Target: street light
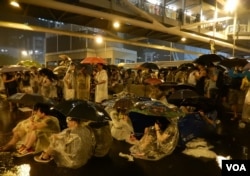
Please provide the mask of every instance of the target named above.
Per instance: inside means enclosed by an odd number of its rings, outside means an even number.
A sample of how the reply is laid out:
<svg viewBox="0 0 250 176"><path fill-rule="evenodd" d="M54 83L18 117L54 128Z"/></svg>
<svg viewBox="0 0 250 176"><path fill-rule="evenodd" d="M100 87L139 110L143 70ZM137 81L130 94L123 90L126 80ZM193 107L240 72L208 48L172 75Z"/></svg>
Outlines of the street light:
<svg viewBox="0 0 250 176"><path fill-rule="evenodd" d="M15 0L11 0L10 3L11 6L19 8L20 6L20 4Z"/></svg>
<svg viewBox="0 0 250 176"><path fill-rule="evenodd" d="M95 38L95 40L97 44L101 44L104 43L105 54L105 59L106 57L106 41L104 42L103 37L99 35L98 34Z"/></svg>
<svg viewBox="0 0 250 176"><path fill-rule="evenodd" d="M235 53L235 49L236 35L237 15L237 11L236 11L238 3L238 0L228 0L225 6L225 10L231 13L234 12L234 16L233 29L233 48L232 55L234 58Z"/></svg>

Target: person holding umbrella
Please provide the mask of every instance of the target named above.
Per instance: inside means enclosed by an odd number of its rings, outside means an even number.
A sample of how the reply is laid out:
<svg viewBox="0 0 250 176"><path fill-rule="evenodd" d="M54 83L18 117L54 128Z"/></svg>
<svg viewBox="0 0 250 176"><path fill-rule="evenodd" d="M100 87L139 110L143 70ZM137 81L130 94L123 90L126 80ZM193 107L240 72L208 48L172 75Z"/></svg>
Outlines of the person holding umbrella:
<svg viewBox="0 0 250 176"><path fill-rule="evenodd" d="M103 69L103 66L105 66L101 63L97 63L97 72L95 78L95 86L96 84L95 91L95 101L96 103L100 103L103 102L103 101L108 99L108 76L106 70Z"/></svg>

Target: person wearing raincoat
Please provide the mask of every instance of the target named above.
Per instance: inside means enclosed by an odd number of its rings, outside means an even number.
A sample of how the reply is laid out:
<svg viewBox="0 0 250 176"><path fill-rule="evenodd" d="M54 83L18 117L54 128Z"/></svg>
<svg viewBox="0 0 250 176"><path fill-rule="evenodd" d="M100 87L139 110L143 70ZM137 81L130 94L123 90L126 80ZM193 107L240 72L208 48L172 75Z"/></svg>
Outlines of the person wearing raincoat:
<svg viewBox="0 0 250 176"><path fill-rule="evenodd" d="M250 121L250 74L249 70L248 70L244 72L245 77L242 80L242 81L240 89L243 91L244 91L244 96L245 94L244 101L242 111L241 120L246 123L249 123Z"/></svg>
<svg viewBox="0 0 250 176"><path fill-rule="evenodd" d="M43 163L49 163L53 158L58 167L64 167L76 169L86 164L87 162L93 155L95 144L95 140L94 133L86 126L81 125L80 119L71 117L66 118L68 128L65 129L61 132L52 136L51 137L51 141L49 147L43 151L41 155L34 156L35 161Z"/></svg>
<svg viewBox="0 0 250 176"><path fill-rule="evenodd" d="M179 138L179 131L177 126L177 122L174 122L174 118L167 126L157 123L154 124L154 126L149 127L145 129L145 132L142 138L134 145L130 148L131 155L136 158L138 158L148 160L158 160L172 153L177 145Z"/></svg>
<svg viewBox="0 0 250 176"><path fill-rule="evenodd" d="M96 73L95 80L95 86L96 84L95 91L95 101L96 103L100 103L103 102L103 101L108 99L108 76L106 70L103 69L103 64L98 63L97 66L97 68L98 72Z"/></svg>

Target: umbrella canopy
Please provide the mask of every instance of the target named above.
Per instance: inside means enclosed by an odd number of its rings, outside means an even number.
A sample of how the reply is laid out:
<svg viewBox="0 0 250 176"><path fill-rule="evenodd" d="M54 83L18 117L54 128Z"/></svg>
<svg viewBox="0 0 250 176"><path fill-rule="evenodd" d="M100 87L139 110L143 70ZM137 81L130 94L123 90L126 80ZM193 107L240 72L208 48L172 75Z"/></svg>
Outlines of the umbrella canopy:
<svg viewBox="0 0 250 176"><path fill-rule="evenodd" d="M250 70L250 63L247 63L243 68L244 71L249 70Z"/></svg>
<svg viewBox="0 0 250 176"><path fill-rule="evenodd" d="M203 55L202 55L196 59L195 58L194 63L200 64L203 65L209 65L215 62L221 62L223 60L221 56L214 54L205 54Z"/></svg>
<svg viewBox="0 0 250 176"><path fill-rule="evenodd" d="M176 84L174 88L176 89L174 90L180 90L187 89L191 90L196 91L196 87L194 85L190 84L186 84L180 83L182 84Z"/></svg>
<svg viewBox="0 0 250 176"><path fill-rule="evenodd" d="M28 105L35 105L37 103L44 103L53 104L53 102L49 99L47 99L41 95L37 94L21 93L16 93L16 94L9 96L7 100L11 102L23 104Z"/></svg>
<svg viewBox="0 0 250 176"><path fill-rule="evenodd" d="M196 68L195 67L194 63L184 63L180 65L177 69L177 71L182 70L188 70Z"/></svg>
<svg viewBox="0 0 250 176"><path fill-rule="evenodd" d="M182 90L177 90L172 94L169 96L168 101L168 102L178 106L182 105L182 102L186 100L184 99L193 99L198 98L201 96L198 93L193 90L187 89L180 89Z"/></svg>
<svg viewBox="0 0 250 176"><path fill-rule="evenodd" d="M122 98L117 100L114 104L113 108L116 109L123 111L126 111L132 108L134 104L134 100L133 102L132 98L128 98L130 97L126 98Z"/></svg>
<svg viewBox="0 0 250 176"><path fill-rule="evenodd" d="M140 65L139 66L140 69L146 69L159 70L159 69L158 65L154 63L153 63L148 62L144 63Z"/></svg>
<svg viewBox="0 0 250 176"><path fill-rule="evenodd" d="M222 60L219 64L228 68L232 68L236 66L241 66L243 67L247 65L248 63L249 62L245 59L241 58L234 58L230 59L226 59Z"/></svg>
<svg viewBox="0 0 250 176"><path fill-rule="evenodd" d="M66 116L68 116L84 120L99 121L104 121L111 120L111 119L109 115L102 106L93 102L88 101L84 100L68 100L60 103L56 106L54 108L59 111Z"/></svg>
<svg viewBox="0 0 250 176"><path fill-rule="evenodd" d="M85 58L79 63L84 64L98 64L98 63L102 64L106 64L106 60L104 58L100 57L87 57Z"/></svg>
<svg viewBox="0 0 250 176"><path fill-rule="evenodd" d="M26 71L30 70L26 67L19 65L10 65L8 66L3 66L0 70L1 73L14 72Z"/></svg>
<svg viewBox="0 0 250 176"><path fill-rule="evenodd" d="M158 85L163 83L162 80L161 80L157 78L148 78L144 80L144 83L152 85Z"/></svg>
<svg viewBox="0 0 250 176"><path fill-rule="evenodd" d="M175 110L169 108L160 102L156 101L140 101L135 104L133 108L129 111L128 115L130 119L137 139L141 138L143 135L146 127L154 126L155 123L159 123L164 126L166 126L171 122L172 122L173 117L175 119L178 117L186 115L177 109L173 109Z"/></svg>
<svg viewBox="0 0 250 176"><path fill-rule="evenodd" d="M23 60L17 63L17 65L19 65L30 68L30 67L34 67L39 68L43 66L40 64L40 63L33 60Z"/></svg>
<svg viewBox="0 0 250 176"><path fill-rule="evenodd" d="M176 109L172 109L168 107L164 104L158 101L140 101L136 103L135 103L133 108L129 111L129 114L134 113L138 113L151 116L165 117L165 118L169 119L177 117L184 115L184 114Z"/></svg>

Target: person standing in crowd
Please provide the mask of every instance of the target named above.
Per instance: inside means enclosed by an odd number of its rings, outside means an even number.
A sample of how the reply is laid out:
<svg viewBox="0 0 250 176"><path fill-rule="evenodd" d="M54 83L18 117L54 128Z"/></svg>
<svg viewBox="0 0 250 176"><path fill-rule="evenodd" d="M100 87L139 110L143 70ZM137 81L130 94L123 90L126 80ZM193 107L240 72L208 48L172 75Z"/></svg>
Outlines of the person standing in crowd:
<svg viewBox="0 0 250 176"><path fill-rule="evenodd" d="M65 100L71 99L75 99L76 93L76 67L74 63L71 63L66 74L65 75L63 79L64 81L65 87L64 85L64 90Z"/></svg>
<svg viewBox="0 0 250 176"><path fill-rule="evenodd" d="M26 93L33 93L33 90L30 83L31 76L29 71L28 71L24 72L24 73L21 78L21 92Z"/></svg>
<svg viewBox="0 0 250 176"><path fill-rule="evenodd" d="M78 71L77 76L77 90L76 95L77 99L88 100L90 100L90 85L91 77L87 71L88 70L84 67Z"/></svg>
<svg viewBox="0 0 250 176"><path fill-rule="evenodd" d="M15 75L15 72L6 72L8 73L3 73L2 76L3 81L7 97L11 96L12 95L13 95L18 92L18 88L17 79ZM9 102L10 110L11 111L13 111L13 106L12 102Z"/></svg>
<svg viewBox="0 0 250 176"><path fill-rule="evenodd" d="M231 82L229 86L228 99L228 101L231 107L232 112L233 110L233 114L234 116L230 119L233 120L239 120L238 112L239 110L239 105L244 103L244 91L241 90L242 78L243 80L244 75L242 72L242 67L239 67L237 66L230 70L229 69L228 75L231 79Z"/></svg>
<svg viewBox="0 0 250 176"><path fill-rule="evenodd" d="M204 96L205 94L205 81L207 77L207 70L205 66L201 64L199 64L197 65L198 71L197 73L199 73L195 75L196 79L196 85L195 85L197 93L201 96Z"/></svg>
<svg viewBox="0 0 250 176"><path fill-rule="evenodd" d="M108 99L108 76L106 70L103 69L104 64L98 63L97 66L97 72L95 78L95 86L96 84L95 91L95 102L97 103L101 103L103 101Z"/></svg>

